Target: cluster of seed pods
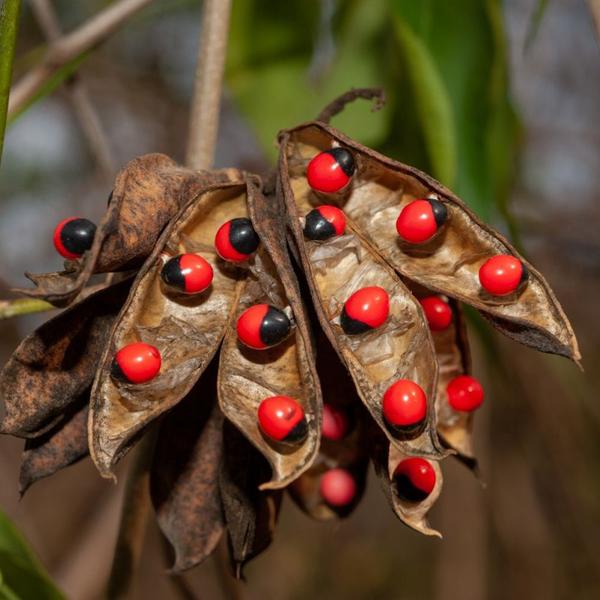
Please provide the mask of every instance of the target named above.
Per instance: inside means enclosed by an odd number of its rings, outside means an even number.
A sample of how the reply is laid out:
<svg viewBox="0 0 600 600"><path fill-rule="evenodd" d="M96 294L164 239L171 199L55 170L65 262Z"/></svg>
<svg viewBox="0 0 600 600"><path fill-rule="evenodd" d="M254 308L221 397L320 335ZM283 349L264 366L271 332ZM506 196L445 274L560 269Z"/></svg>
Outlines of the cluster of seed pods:
<svg viewBox="0 0 600 600"><path fill-rule="evenodd" d="M0 431L28 438L22 472L22 488L89 453L105 478L153 420L162 419L150 486L160 526L176 549L176 568L191 567L211 552L223 531L228 531L233 561L240 565L269 544L284 488L309 515L324 520L347 517L362 497L370 459L396 514L407 525L427 535L438 535L425 518L443 486L439 462L452 453L471 466L475 465L471 435L474 411L481 406L485 392L472 374L461 301L472 305L501 332L534 348L579 359L574 333L546 282L500 235L483 225L454 195L426 175L365 148L320 120L281 133L278 172L266 190L258 177L234 170L200 173L181 168L163 155L148 155L130 163L117 179L104 220L97 226L82 218L65 219L55 228L54 245L67 261L62 273L29 276L38 286L26 292L70 308L24 341L1 373L0 388L8 410ZM121 281L88 296L83 288L93 272L120 272ZM78 358L67 368L66 354Z"/></svg>

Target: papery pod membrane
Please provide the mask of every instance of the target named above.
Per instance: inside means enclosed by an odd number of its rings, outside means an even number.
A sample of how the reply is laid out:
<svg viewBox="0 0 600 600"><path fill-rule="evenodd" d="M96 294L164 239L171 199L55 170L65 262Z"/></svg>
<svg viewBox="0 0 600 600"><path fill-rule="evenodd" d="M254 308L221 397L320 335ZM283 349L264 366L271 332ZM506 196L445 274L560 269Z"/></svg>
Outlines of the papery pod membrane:
<svg viewBox="0 0 600 600"><path fill-rule="evenodd" d="M161 231L182 206L209 184L240 180L238 171L194 171L182 168L167 156L160 154L148 154L130 161L117 176L105 215L97 228L91 249L79 260L65 262L65 270L61 272L42 274L25 273L27 277L36 284L36 288L16 290L29 296L42 298L59 307L69 305L82 290L93 273L124 271L139 268L152 251Z"/></svg>
<svg viewBox="0 0 600 600"><path fill-rule="evenodd" d="M325 203L311 191L306 180L304 167L300 170L289 169L287 153L280 152L280 194L286 202L289 219L289 227L307 279L319 321L324 331L352 376L359 394L372 416L393 444L406 453L439 457L446 454L436 434L434 402L437 376L437 364L429 330L421 307L391 267L387 265L357 233L352 223L347 221L345 234L323 241L304 240L302 217L315 207ZM427 419L423 430L413 439L401 439L390 432L383 419L381 406L385 390L399 379L410 379L421 386L428 399ZM388 319L382 326L361 335L347 336L338 322L345 301L358 289L370 286L379 286L385 289L390 298L390 310Z"/></svg>
<svg viewBox="0 0 600 600"><path fill-rule="evenodd" d="M267 218L268 203L256 186L249 190L250 215L262 244L250 263L250 271L223 343L220 358L218 387L220 405L226 417L260 450L272 467L272 480L262 483L263 488L283 488L311 465L318 451L321 414L321 400L310 342L308 326L296 279L284 246L275 239L283 228L281 220ZM298 401L304 410L309 433L302 443L284 450L268 441L261 433L257 417L258 406L266 397L286 394ZM240 314L249 307L259 303L268 303L286 312L294 321L293 333L277 346L263 350L256 350L246 347L238 341L235 325Z"/></svg>
<svg viewBox="0 0 600 600"><path fill-rule="evenodd" d="M370 434L370 450L373 463L384 493L397 517L406 525L424 535L442 537L441 533L431 528L427 519L427 513L439 497L443 484L442 472L438 461L430 460L436 475L436 482L434 488L427 498L420 502L408 502L399 497L393 475L397 465L408 456L386 441L379 431L371 427Z"/></svg>
<svg viewBox="0 0 600 600"><path fill-rule="evenodd" d="M243 577L243 568L245 564L268 548L273 539L281 503L282 494L281 490L261 489L262 485L269 477L269 465L263 457L232 423L225 421L223 431L224 454L220 476L220 488L228 536L228 543L233 572L238 579Z"/></svg>
<svg viewBox="0 0 600 600"><path fill-rule="evenodd" d="M174 549L175 559L172 572L180 572L198 565L214 551L225 529L219 487L219 474L221 469L223 440L222 435L223 417L216 401L216 365L210 367L191 391L164 419L160 427L151 470L150 481L151 496L159 527Z"/></svg>
<svg viewBox="0 0 600 600"><path fill-rule="evenodd" d="M113 324L127 297L131 283L130 279L107 287L85 298L42 325L22 341L0 373L0 395L4 400L6 413L0 426L0 432L23 437L34 437L45 432L61 420L65 409L77 401L83 392L90 388Z"/></svg>
<svg viewBox="0 0 600 600"><path fill-rule="evenodd" d="M371 244L391 266L404 276L433 290L474 306L497 328L511 338L542 351L566 356L576 361L580 359L577 342L570 324L547 282L502 236L481 222L468 207L451 192L432 178L416 169L390 159L354 141L335 129L321 122L311 122L280 134L281 179L290 183L298 195L306 196L305 172L307 163L318 153L340 145L352 151L357 169L350 185L334 199L356 225L358 234ZM444 204L448 212L448 221L431 241L417 247L402 245L394 227L401 209L414 199L432 196ZM529 273L529 279L525 288L507 297L493 297L482 290L478 277L479 268L488 258L498 254L510 254L522 261Z"/></svg>
<svg viewBox="0 0 600 600"><path fill-rule="evenodd" d="M19 480L20 486L20 494L22 497L30 486L41 479L52 475L60 470L77 462L89 454L87 438L87 423L89 396L89 389L81 395L80 400L68 410L63 419L52 429L40 436L26 441L21 463Z"/></svg>
<svg viewBox="0 0 600 600"><path fill-rule="evenodd" d="M343 439L335 441L322 437L318 455L313 465L287 488L289 494L301 510L316 520L327 521L348 517L360 502L365 489L368 465L367 441L365 435L365 422L371 418L364 409L353 382L323 332L318 336L317 353L317 367L322 390L323 402L344 412L348 419L349 429L347 434ZM327 471L336 468L342 468L350 472L356 484L356 495L351 503L342 507L335 507L328 504L322 497L319 490L321 476Z"/></svg>
<svg viewBox="0 0 600 600"><path fill-rule="evenodd" d="M126 303L114 326L92 389L89 429L91 455L101 474L111 478L111 468L127 450L133 438L151 421L175 405L189 392L211 360L220 344L233 307L237 302L244 272L223 262L217 255L213 245L215 234L222 223L245 214L246 184L223 184L207 188L175 217L159 239L153 252L139 272ZM209 262L214 272L211 288L200 294L184 296L172 292L163 286L160 274L162 267L169 259L183 253L197 253ZM111 363L116 352L123 346L140 341L156 346L162 356L162 367L157 377L144 384L129 384L115 381L110 374Z"/></svg>

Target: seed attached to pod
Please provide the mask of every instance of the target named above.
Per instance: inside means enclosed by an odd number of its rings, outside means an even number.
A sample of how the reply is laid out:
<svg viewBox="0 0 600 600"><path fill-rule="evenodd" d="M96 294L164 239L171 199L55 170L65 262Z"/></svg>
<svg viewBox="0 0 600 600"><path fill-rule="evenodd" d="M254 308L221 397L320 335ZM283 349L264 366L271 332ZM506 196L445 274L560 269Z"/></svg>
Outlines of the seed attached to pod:
<svg viewBox="0 0 600 600"><path fill-rule="evenodd" d="M343 439L349 431L349 421L345 412L327 403L322 406L323 409L322 436L326 439L333 441L338 441Z"/></svg>
<svg viewBox="0 0 600 600"><path fill-rule="evenodd" d="M93 242L96 230L96 225L87 219L75 217L70 217L59 222L54 231L53 238L54 245L59 254L65 258L74 260L80 257L88 250L92 247Z"/></svg>
<svg viewBox="0 0 600 600"><path fill-rule="evenodd" d="M450 381L447 386L446 390L449 404L454 410L468 412L474 411L481 406L484 398L484 391L479 381L474 377L467 375L460 375Z"/></svg>
<svg viewBox="0 0 600 600"><path fill-rule="evenodd" d="M282 310L268 304L257 304L250 307L243 312L238 319L236 328L238 337L242 343L251 348L261 350L274 346L278 344L288 337L291 329L291 324L290 320Z"/></svg>
<svg viewBox="0 0 600 600"><path fill-rule="evenodd" d="M387 320L389 313L389 297L387 293L383 288L376 286L362 288L351 295L349 299L345 302L340 318L340 324L345 333L349 335L355 335L364 333L380 326Z"/></svg>
<svg viewBox="0 0 600 600"><path fill-rule="evenodd" d="M345 213L340 209L331 205L323 205L314 209L307 214L305 219L304 234L308 239L322 241L334 236L338 236L344 234L346 223Z"/></svg>
<svg viewBox="0 0 600 600"><path fill-rule="evenodd" d="M517 290L521 284L527 280L528 274L526 269L521 261L512 255L496 255L487 260L481 267L479 271L479 279L482 286L487 293L497 296L509 295Z"/></svg>
<svg viewBox="0 0 600 600"><path fill-rule="evenodd" d="M259 406L258 411L258 420L260 428L265 436L275 441L292 444L297 444L303 441L308 433L308 429L303 409L295 399L287 396L272 396L263 400Z"/></svg>
<svg viewBox="0 0 600 600"><path fill-rule="evenodd" d="M394 479L398 496L403 500L409 502L420 502L426 499L434 489L436 481L436 474L430 462L422 458L416 457L411 457L401 461L396 468L394 474Z"/></svg>
<svg viewBox="0 0 600 600"><path fill-rule="evenodd" d="M165 284L185 294L197 294L203 292L211 285L214 273L210 264L202 257L195 254L183 254L172 258L165 263L161 271L161 278Z"/></svg>
<svg viewBox="0 0 600 600"><path fill-rule="evenodd" d="M444 331L451 325L453 316L451 307L447 302L438 296L430 296L419 299L422 306L431 331Z"/></svg>
<svg viewBox="0 0 600 600"><path fill-rule="evenodd" d="M319 192L328 193L335 193L341 191L350 181L355 171L355 162L351 152L344 148L337 147L320 153L313 158L309 163L307 169L307 179L311 188Z"/></svg>
<svg viewBox="0 0 600 600"><path fill-rule="evenodd" d="M402 379L397 381L388 388L384 395L382 406L383 415L388 425L395 430L402 432L411 432L417 429L424 423L427 413L427 398L422 388L412 380Z"/></svg>
<svg viewBox="0 0 600 600"><path fill-rule="evenodd" d="M235 218L223 224L219 229L215 237L215 248L220 257L225 260L231 262L242 262L248 260L252 254L256 251L260 243L260 239L253 227L249 218Z"/></svg>
<svg viewBox="0 0 600 600"><path fill-rule="evenodd" d="M403 208L396 222L396 227L399 237L406 242L413 244L420 244L426 242L431 239L444 224L447 220L448 216L447 210L444 204L438 200L430 198L428 199L418 199L411 202Z"/></svg>
<svg viewBox="0 0 600 600"><path fill-rule="evenodd" d="M136 384L144 383L153 379L159 373L161 366L161 357L157 348L151 345L140 342L125 345L116 353L111 366L111 373L112 377L120 381Z"/></svg>
<svg viewBox="0 0 600 600"><path fill-rule="evenodd" d="M345 469L339 468L334 468L324 473L321 477L319 484L319 492L324 501L331 506L340 508L349 505L355 499L357 491L357 485L351 473Z"/></svg>

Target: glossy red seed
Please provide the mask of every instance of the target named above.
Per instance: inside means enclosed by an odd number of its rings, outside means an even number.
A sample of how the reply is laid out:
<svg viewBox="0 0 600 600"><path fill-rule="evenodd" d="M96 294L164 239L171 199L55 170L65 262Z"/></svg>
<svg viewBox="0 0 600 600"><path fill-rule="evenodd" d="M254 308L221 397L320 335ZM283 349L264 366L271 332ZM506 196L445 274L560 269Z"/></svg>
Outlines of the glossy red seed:
<svg viewBox="0 0 600 600"><path fill-rule="evenodd" d="M333 154L329 152L321 152L310 161L307 168L307 179L311 188L317 191L325 193L335 193L343 189L349 182L351 177L345 173L342 167Z"/></svg>
<svg viewBox="0 0 600 600"><path fill-rule="evenodd" d="M426 495L430 495L436 485L436 476L435 471L430 462L422 458L416 457L413 457L402 460L397 466L394 473L394 477L406 477L412 486Z"/></svg>
<svg viewBox="0 0 600 600"><path fill-rule="evenodd" d="M264 319L269 309L269 304L257 304L250 307L243 312L238 319L236 329L238 337L242 343L251 348L256 349L264 349L268 346L261 338L261 327Z"/></svg>
<svg viewBox="0 0 600 600"><path fill-rule="evenodd" d="M70 217L64 219L59 222L55 228L53 235L53 241L55 248L59 254L65 258L72 260L78 259L80 255L69 252L65 247L62 242L61 238L61 234L64 226L68 223L73 221L77 219L77 217Z"/></svg>
<svg viewBox="0 0 600 600"><path fill-rule="evenodd" d="M391 425L399 427L406 427L411 426L423 421L426 417L427 411L427 399L425 394L421 387L411 380L401 379L390 386L386 391L384 395L382 407L384 418Z"/></svg>
<svg viewBox="0 0 600 600"><path fill-rule="evenodd" d="M449 404L454 410L468 412L475 410L481 406L484 398L484 391L479 381L474 377L467 375L461 375L451 380L448 384L446 389Z"/></svg>
<svg viewBox="0 0 600 600"><path fill-rule="evenodd" d="M431 331L442 331L447 329L452 322L453 315L450 305L444 300L438 296L430 296L419 299L422 306Z"/></svg>
<svg viewBox="0 0 600 600"><path fill-rule="evenodd" d="M523 271L523 266L520 260L511 255L496 255L487 260L481 267L479 271L479 277L482 287L489 293L493 295L500 296L508 295L516 291L521 282Z"/></svg>
<svg viewBox="0 0 600 600"><path fill-rule="evenodd" d="M348 431L349 427L349 421L345 412L340 409L329 404L324 404L323 411L322 436L327 439L333 441L338 441L344 438Z"/></svg>
<svg viewBox="0 0 600 600"><path fill-rule="evenodd" d="M185 287L184 292L190 294L195 294L200 293L207 289L211 284L214 276L213 270L210 264L201 256L194 254L184 254L180 256L179 264Z"/></svg>
<svg viewBox="0 0 600 600"><path fill-rule="evenodd" d="M249 256L235 249L231 242L231 221L228 221L219 228L215 237L214 245L219 256L226 261L236 263L248 260Z"/></svg>
<svg viewBox="0 0 600 600"><path fill-rule="evenodd" d="M287 396L273 396L263 400L259 406L258 411L258 419L259 425L262 431L267 437L277 441L284 441L294 435L305 423L305 417L303 409L295 399Z"/></svg>
<svg viewBox="0 0 600 600"><path fill-rule="evenodd" d="M409 243L417 244L426 242L437 232L438 228L432 207L429 200L419 199L411 202L403 208L396 222L396 228L399 236L405 241Z"/></svg>
<svg viewBox="0 0 600 600"><path fill-rule="evenodd" d="M319 485L319 493L326 503L334 507L343 507L351 504L356 496L357 490L356 482L350 472L344 469L339 468L335 468L324 473L321 477Z"/></svg>
<svg viewBox="0 0 600 600"><path fill-rule="evenodd" d="M161 366L161 357L158 349L151 345L141 342L137 342L125 346L116 353L114 360L124 377L129 381L136 384L143 383L151 380L159 373Z"/></svg>
<svg viewBox="0 0 600 600"><path fill-rule="evenodd" d="M367 325L371 328L376 328L382 325L387 319L389 315L389 297L385 289L378 286L373 286L360 289L349 297L344 306L346 316L353 320Z"/></svg>

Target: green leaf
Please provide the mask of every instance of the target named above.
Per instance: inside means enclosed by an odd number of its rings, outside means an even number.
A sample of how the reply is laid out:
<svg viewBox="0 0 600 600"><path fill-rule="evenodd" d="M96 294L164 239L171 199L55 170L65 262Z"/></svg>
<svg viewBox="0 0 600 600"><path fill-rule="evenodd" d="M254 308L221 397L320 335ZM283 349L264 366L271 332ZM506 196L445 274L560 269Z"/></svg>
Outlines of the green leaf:
<svg viewBox="0 0 600 600"><path fill-rule="evenodd" d="M25 600L31 599L42 600L60 600L64 598L61 592L57 589L44 569L14 524L0 510L0 599L13 600L17 598Z"/></svg>

